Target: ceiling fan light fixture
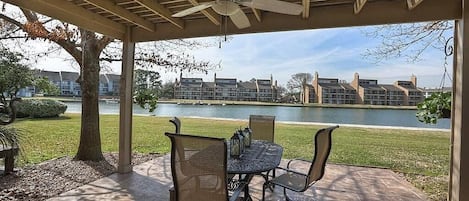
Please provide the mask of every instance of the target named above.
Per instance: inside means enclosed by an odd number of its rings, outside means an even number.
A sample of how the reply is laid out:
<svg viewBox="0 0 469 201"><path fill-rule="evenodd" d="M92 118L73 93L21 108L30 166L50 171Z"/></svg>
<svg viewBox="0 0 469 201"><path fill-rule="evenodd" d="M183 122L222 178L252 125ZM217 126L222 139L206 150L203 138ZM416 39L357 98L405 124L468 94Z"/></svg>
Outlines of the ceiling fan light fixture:
<svg viewBox="0 0 469 201"><path fill-rule="evenodd" d="M215 12L221 15L228 16L235 14L241 8L236 3L229 1L225 1L221 0L223 1L217 1L212 7Z"/></svg>

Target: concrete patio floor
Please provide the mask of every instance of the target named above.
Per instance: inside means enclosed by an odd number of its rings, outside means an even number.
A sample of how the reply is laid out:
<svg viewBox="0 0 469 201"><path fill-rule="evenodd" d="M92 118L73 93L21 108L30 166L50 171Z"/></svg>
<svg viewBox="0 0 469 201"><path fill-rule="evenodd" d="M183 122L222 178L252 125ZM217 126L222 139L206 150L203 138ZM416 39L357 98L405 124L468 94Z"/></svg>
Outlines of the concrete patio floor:
<svg viewBox="0 0 469 201"><path fill-rule="evenodd" d="M366 201L396 201L400 200L405 201L412 201L427 200L427 196L414 187L409 183L390 170L385 169L348 166L328 164L326 170L324 178L304 193L299 193L289 192L288 194L296 200L313 200ZM50 199L51 201L66 200L108 200L165 201L169 200L169 195L168 191L172 184L169 154L157 159L135 166L133 172L128 174L115 174L98 180ZM263 177L255 176L250 185L251 195L254 200L260 200L262 195L262 187L263 181ZM266 200L284 200L282 188L277 187L274 192L267 191L267 196ZM299 162L294 164L305 173L309 167L306 163Z"/></svg>

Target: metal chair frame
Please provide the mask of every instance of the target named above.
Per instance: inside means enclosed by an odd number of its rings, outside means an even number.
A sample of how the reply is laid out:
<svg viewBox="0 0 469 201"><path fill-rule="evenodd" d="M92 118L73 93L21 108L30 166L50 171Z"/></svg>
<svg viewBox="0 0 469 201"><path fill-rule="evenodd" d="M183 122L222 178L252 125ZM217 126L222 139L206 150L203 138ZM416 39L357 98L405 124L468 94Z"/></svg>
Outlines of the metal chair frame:
<svg viewBox="0 0 469 201"><path fill-rule="evenodd" d="M171 168L174 186L174 188L170 189L170 201L186 201L184 200L180 200L178 193L179 184L177 172L177 168L175 164L176 156L178 152L181 158L180 152L185 149L182 147L176 147L176 141L180 138L189 138L195 140L193 141L200 139L214 141L214 143L221 144L223 145L224 152L223 159L224 168L223 166L225 176L223 179L225 180L224 184L228 184L227 165L227 144L224 138L218 138L199 136L191 135L176 133L172 133L166 132L165 135L169 137L171 141L172 146L171 147ZM234 201L239 200L242 191L243 191L247 188L247 184L241 183L232 192L231 196L229 196L228 189L228 185L225 185L224 188L225 193L227 196L225 201ZM197 180L197 186L204 181ZM207 200L214 200L208 197L207 196Z"/></svg>
<svg viewBox="0 0 469 201"><path fill-rule="evenodd" d="M174 117L168 121L172 123L173 123L175 127L175 133L180 133L181 123L180 119L177 117Z"/></svg>
<svg viewBox="0 0 469 201"><path fill-rule="evenodd" d="M263 188L262 200L266 199L265 198L265 190L270 187L276 185L283 187L283 191L285 198L288 201L292 199L287 195L286 190L287 189L298 192L304 192L312 186L324 176L326 162L330 153L332 146L332 131L340 126L331 126L333 127L324 128L317 131L315 135L315 144L314 155L312 161L307 160L303 159L294 159L290 160L287 164L287 168L277 167L277 169L281 169L287 172L284 174L290 174L301 177L304 177L304 188L300 189L295 189L287 183L275 180L275 178L271 180L264 183ZM290 169L291 162L294 161L299 161L297 160L307 162L311 164L309 170L307 174ZM319 154L318 146L319 148L320 146L318 138L322 135L326 135L327 144L325 144L326 148L324 153ZM278 178L282 177L281 174Z"/></svg>

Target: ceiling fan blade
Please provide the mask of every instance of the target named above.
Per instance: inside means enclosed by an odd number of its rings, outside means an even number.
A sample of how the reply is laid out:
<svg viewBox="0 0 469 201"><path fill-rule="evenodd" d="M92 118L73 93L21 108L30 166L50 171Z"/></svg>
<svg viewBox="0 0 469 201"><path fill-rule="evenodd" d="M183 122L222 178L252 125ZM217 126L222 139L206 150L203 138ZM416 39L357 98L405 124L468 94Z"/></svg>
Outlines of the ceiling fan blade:
<svg viewBox="0 0 469 201"><path fill-rule="evenodd" d="M172 15L172 17L183 17L200 11L210 7L215 3L213 0L212 2L202 3L198 5L181 11Z"/></svg>
<svg viewBox="0 0 469 201"><path fill-rule="evenodd" d="M253 0L249 1L240 1L239 3L242 5L249 7L273 12L278 13L292 15L297 15L301 14L304 9L305 8L301 5L277 0Z"/></svg>
<svg viewBox="0 0 469 201"><path fill-rule="evenodd" d="M229 16L232 21L235 25L237 27L240 29L246 28L251 26L251 25L248 18L244 12L240 9L239 8L236 12L230 15Z"/></svg>

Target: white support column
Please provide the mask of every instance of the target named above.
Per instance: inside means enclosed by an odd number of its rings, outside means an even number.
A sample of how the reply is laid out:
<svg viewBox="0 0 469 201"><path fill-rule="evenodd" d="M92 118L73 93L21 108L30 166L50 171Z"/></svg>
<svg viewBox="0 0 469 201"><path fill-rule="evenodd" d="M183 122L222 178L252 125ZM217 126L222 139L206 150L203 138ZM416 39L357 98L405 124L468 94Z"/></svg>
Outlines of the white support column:
<svg viewBox="0 0 469 201"><path fill-rule="evenodd" d="M462 9L463 12L462 19L455 22L455 29L454 33L455 49L454 55L453 86L452 123L451 126L452 130L451 143L451 162L450 166L449 199L451 201L458 201L469 200L469 34L469 5L463 0ZM463 105L464 101L467 105Z"/></svg>
<svg viewBox="0 0 469 201"><path fill-rule="evenodd" d="M119 150L118 173L125 173L132 172L131 158L132 148L131 146L132 142L132 106L133 102L132 98L133 94L133 83L134 61L135 43L131 41L131 28L127 27L123 42L122 65L121 75L120 80L120 105L119 128Z"/></svg>

